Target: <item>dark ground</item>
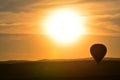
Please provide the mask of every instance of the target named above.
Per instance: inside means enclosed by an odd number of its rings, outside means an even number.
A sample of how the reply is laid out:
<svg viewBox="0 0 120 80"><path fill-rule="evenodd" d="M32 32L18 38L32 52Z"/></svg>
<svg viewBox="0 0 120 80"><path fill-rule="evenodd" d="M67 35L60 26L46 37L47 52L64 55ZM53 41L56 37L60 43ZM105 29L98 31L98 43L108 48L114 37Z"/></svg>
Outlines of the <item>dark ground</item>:
<svg viewBox="0 0 120 80"><path fill-rule="evenodd" d="M28 62L0 62L0 80L120 80L120 59L106 59L104 60L98 64L93 60L69 60L63 61L65 60L45 60L32 62L26 61Z"/></svg>

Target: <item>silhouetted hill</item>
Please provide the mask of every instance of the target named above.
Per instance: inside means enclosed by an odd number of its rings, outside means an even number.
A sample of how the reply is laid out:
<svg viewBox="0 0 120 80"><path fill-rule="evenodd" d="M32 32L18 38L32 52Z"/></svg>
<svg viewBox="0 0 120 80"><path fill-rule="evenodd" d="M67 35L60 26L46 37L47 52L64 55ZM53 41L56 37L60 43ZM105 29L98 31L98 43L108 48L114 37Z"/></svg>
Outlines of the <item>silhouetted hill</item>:
<svg viewBox="0 0 120 80"><path fill-rule="evenodd" d="M29 62L31 61L23 60L9 60L7 61L0 61L0 64L11 64L20 63L24 63Z"/></svg>
<svg viewBox="0 0 120 80"><path fill-rule="evenodd" d="M112 58L107 58L103 60L100 64L98 64L93 60L90 58L86 58L88 59L82 59L78 60L72 59L74 60L45 60L35 61L29 62L31 61L25 62L20 63L16 61L16 63L12 63L10 64L5 62L4 64L3 61L0 65L0 80L8 79L9 80L14 80L12 79L19 80L32 80L49 79L66 80L66 79L70 80L71 79L76 80L74 79L91 80L110 80L115 79L119 80L120 78L120 59Z"/></svg>

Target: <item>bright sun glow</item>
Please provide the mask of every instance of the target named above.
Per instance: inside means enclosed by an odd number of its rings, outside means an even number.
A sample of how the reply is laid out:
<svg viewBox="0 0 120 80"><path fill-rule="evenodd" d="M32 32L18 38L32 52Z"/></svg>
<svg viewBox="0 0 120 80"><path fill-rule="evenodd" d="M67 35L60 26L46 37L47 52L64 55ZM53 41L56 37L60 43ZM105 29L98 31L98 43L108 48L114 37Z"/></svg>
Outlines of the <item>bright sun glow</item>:
<svg viewBox="0 0 120 80"><path fill-rule="evenodd" d="M54 10L53 10L45 20L44 25L44 29L46 34L47 34L51 37L57 42L62 43L70 43L75 41L80 37L81 37L83 33L84 35L86 31L85 24L85 17L79 15L75 10L67 8L62 8Z"/></svg>

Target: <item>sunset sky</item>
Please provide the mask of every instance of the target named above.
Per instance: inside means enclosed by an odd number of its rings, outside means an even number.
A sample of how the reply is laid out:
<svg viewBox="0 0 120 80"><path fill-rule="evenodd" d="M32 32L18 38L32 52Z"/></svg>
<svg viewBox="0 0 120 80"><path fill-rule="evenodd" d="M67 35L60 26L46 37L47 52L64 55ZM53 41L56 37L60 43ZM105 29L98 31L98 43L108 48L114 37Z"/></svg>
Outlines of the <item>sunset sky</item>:
<svg viewBox="0 0 120 80"><path fill-rule="evenodd" d="M89 50L91 45L97 43L102 43L106 45L108 50L106 57L113 57L120 58L120 0L0 0L0 60L30 60L51 59L67 59L86 58L91 57L90 52ZM45 27L43 24L44 20L52 13L54 14L54 10L58 10L62 8L62 9L67 8L74 10L82 17L86 17L84 25L85 24L86 31L83 35L82 33L79 38L78 37L76 41L71 44L67 44L65 45L57 43L52 39L51 39L49 34L44 33L43 27L44 28Z"/></svg>

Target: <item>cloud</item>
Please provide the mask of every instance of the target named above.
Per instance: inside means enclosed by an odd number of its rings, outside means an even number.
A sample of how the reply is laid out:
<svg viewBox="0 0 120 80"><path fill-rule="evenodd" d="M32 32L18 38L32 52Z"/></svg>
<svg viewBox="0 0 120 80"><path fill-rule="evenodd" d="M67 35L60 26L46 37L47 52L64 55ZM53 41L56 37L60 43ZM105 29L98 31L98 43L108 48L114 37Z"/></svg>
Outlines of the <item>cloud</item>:
<svg viewBox="0 0 120 80"><path fill-rule="evenodd" d="M55 6L59 6L62 5L60 6L65 5L76 4L80 4L87 3L85 4L91 3L95 4L107 4L111 5L113 7L114 6L118 6L119 9L119 6L120 0L51 0L53 1L49 0L0 0L0 12L24 12L32 10L32 9L36 9L35 5L36 6L40 8L38 9L45 7ZM101 6L102 5L99 5L102 7L103 6L105 6L103 5ZM91 7L89 6L88 6L89 8Z"/></svg>
<svg viewBox="0 0 120 80"><path fill-rule="evenodd" d="M81 2L120 2L119 0L78 0Z"/></svg>
<svg viewBox="0 0 120 80"><path fill-rule="evenodd" d="M97 31L95 32L112 33L120 33L120 22L119 24L120 18L120 7L119 9L120 0L0 0L0 33L12 33L10 32L19 33L26 32L31 33L36 31L37 27L38 27L36 23L39 17L42 19L41 17L45 16L44 10L49 10L49 8L54 8L54 7L67 5L67 6L71 5L75 7L77 7L78 11L79 11L83 10L83 14L88 17L90 18L89 24L89 28L94 29L90 32L94 31L93 32Z"/></svg>
<svg viewBox="0 0 120 80"><path fill-rule="evenodd" d="M112 35L110 34L117 35L117 33L119 37L120 31L120 22L119 24L120 18L120 7L119 9L120 0L90 0L87 2L83 2L85 3L81 6L80 4L80 8L84 10L85 10L86 16L87 16L91 19L90 20L88 25L91 31L89 32L96 34L96 33L101 34L102 34L106 33Z"/></svg>
<svg viewBox="0 0 120 80"><path fill-rule="evenodd" d="M112 34L116 36L118 33L118 37L120 33L120 26L119 19L120 21L120 16L110 15L105 15L107 16L103 15L105 16L99 15L95 16L93 18L91 17L93 20L90 20L88 26L90 28L90 32L95 34L99 33L97 34L109 34L107 35L111 34L110 35Z"/></svg>
<svg viewBox="0 0 120 80"><path fill-rule="evenodd" d="M48 6L46 7L50 6L48 7L52 6L61 5L70 4L71 3L72 4L77 1L79 0L72 1L74 0L52 0L54 1L48 0L0 0L0 12L22 12L20 11L25 12L23 11L27 12L25 11L30 11L31 9L36 8L35 6L39 7L38 6L40 7L38 8L42 8Z"/></svg>
<svg viewBox="0 0 120 80"><path fill-rule="evenodd" d="M42 1L40 0L0 0L0 12L18 12L27 10L28 7L33 4L39 1Z"/></svg>
<svg viewBox="0 0 120 80"><path fill-rule="evenodd" d="M35 26L35 25L30 25L30 24L19 24L19 23L10 23L10 24L8 24L6 23L6 24L0 24L0 33L7 33L7 34L38 34L38 27ZM40 31L40 30L39 30ZM40 33L40 32L39 33Z"/></svg>

